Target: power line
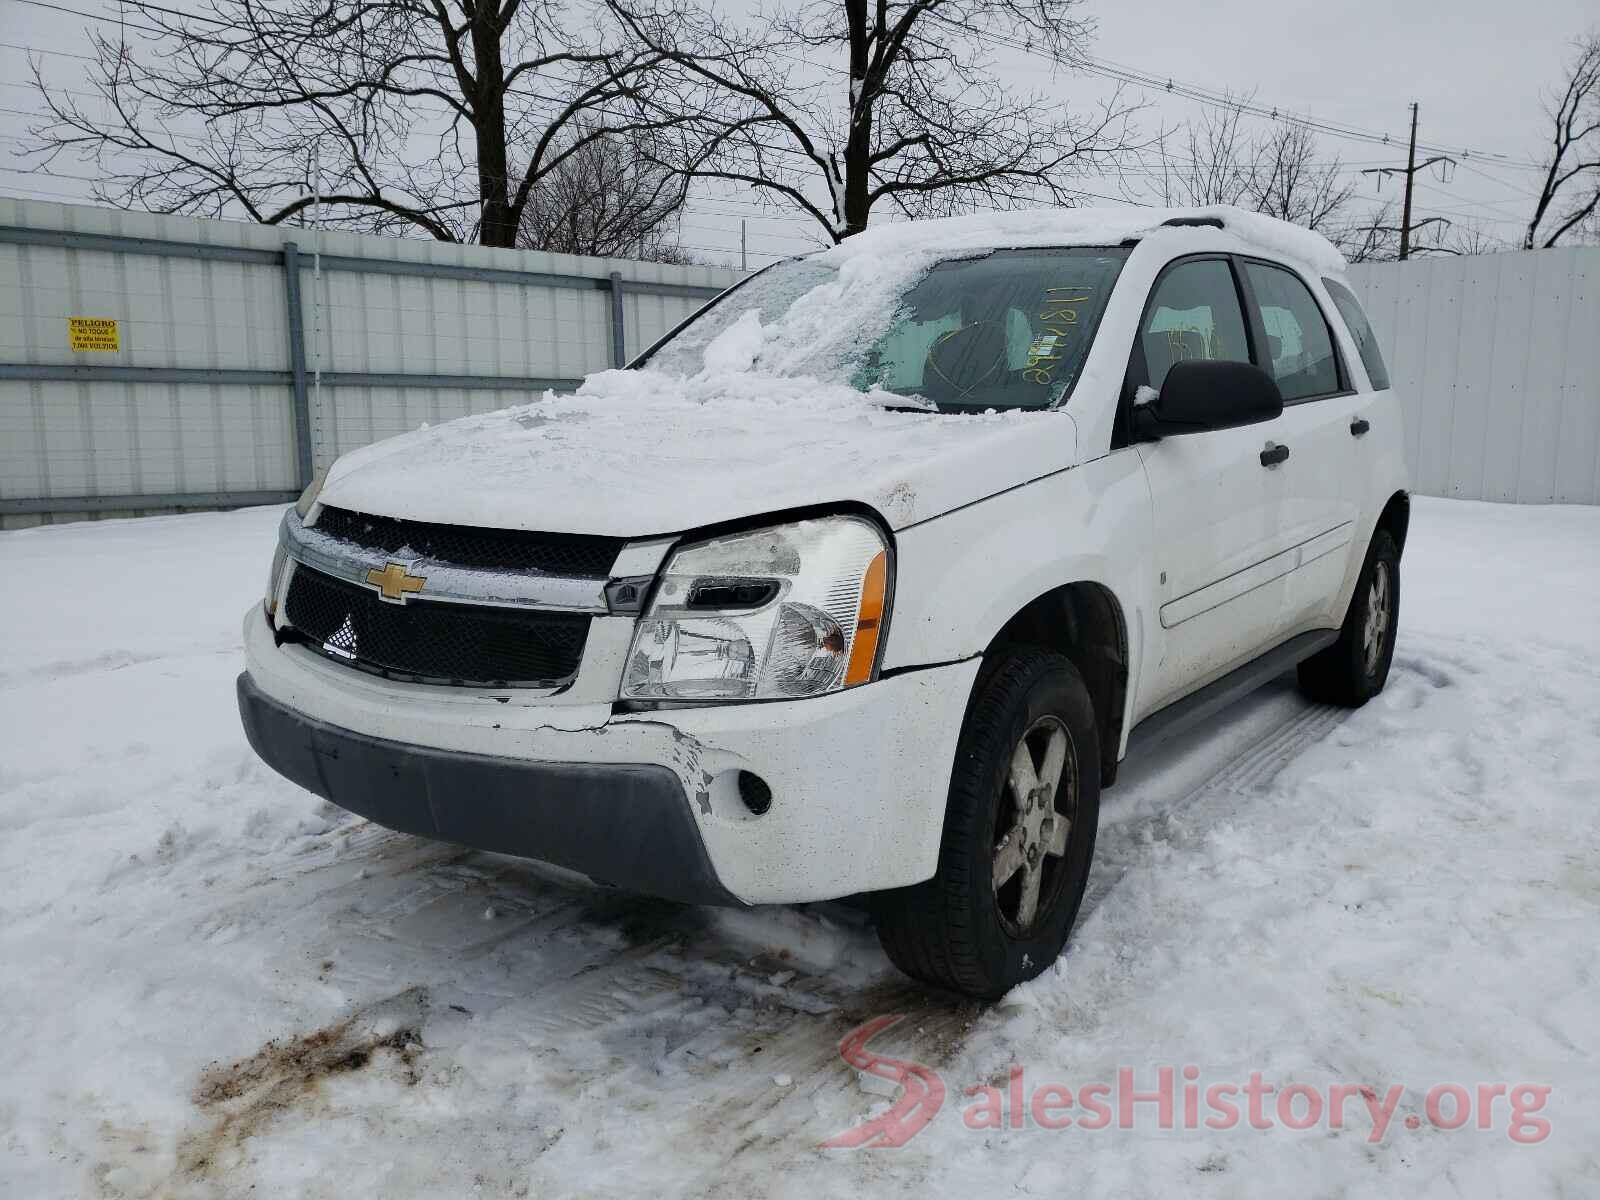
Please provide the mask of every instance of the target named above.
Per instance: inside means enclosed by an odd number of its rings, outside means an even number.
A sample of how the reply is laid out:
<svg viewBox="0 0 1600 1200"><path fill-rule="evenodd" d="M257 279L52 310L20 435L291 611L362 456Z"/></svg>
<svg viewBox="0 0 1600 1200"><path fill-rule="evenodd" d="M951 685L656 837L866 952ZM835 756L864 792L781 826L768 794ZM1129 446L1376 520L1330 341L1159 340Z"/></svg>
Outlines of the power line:
<svg viewBox="0 0 1600 1200"><path fill-rule="evenodd" d="M162 36L171 32L152 26L147 26L128 22L119 17L109 13L94 13L50 2L46 0L14 0L18 3L78 16L88 19L113 23L123 28L129 28Z"/></svg>
<svg viewBox="0 0 1600 1200"><path fill-rule="evenodd" d="M1131 67L1091 55L1082 55L1064 65L1118 81L1175 94L1212 106L1244 112L1260 117L1302 124L1336 137L1382 145L1395 144L1390 135L1279 108L1260 104L1198 84ZM133 28L160 36L169 36L172 30L133 24L107 13L95 13L43 0L18 0L18 2ZM1039 56L1037 48L1016 38L989 31L971 30L972 36L1033 56ZM1464 157L1487 159L1501 165L1526 169L1543 169L1542 164L1515 160L1501 153L1467 148L1457 152ZM140 3L140 8L162 12L186 20L195 20L225 28L235 28L233 23L201 14L188 14L151 3ZM1453 153L1445 147L1419 143L1417 148L1432 155ZM828 69L810 60L803 60L818 69Z"/></svg>
<svg viewBox="0 0 1600 1200"><path fill-rule="evenodd" d="M56 191L24 188L7 184L4 191L0 195L11 193L19 193L73 202L82 202L85 198L68 193Z"/></svg>
<svg viewBox="0 0 1600 1200"><path fill-rule="evenodd" d="M1477 165L1465 162L1460 165L1466 170L1519 195L1537 200L1539 194L1534 191L1523 189L1505 180L1497 178L1488 174ZM1541 166L1541 170L1547 169Z"/></svg>
<svg viewBox="0 0 1600 1200"><path fill-rule="evenodd" d="M1302 115L1291 109L1265 105L1226 92L1087 55L1080 55L1064 63L1066 67L1183 97L1215 107L1239 111L1263 118L1308 126L1333 136L1380 145L1398 144L1391 135L1317 117L1308 113ZM1470 149L1456 149L1419 143L1418 148L1428 153L1454 153L1492 160L1496 164L1542 170L1539 164L1520 161L1496 152ZM1036 47L1013 37L989 31L969 30L972 36L1036 57L1040 54Z"/></svg>
<svg viewBox="0 0 1600 1200"><path fill-rule="evenodd" d="M51 90L57 93L92 100L104 100L104 97L94 93L83 92L65 88L52 88ZM36 91L36 85L29 83L17 82L10 80L0 80L0 86L9 87L31 91Z"/></svg>
<svg viewBox="0 0 1600 1200"><path fill-rule="evenodd" d="M1172 79L1166 79L1090 57L1084 69L1091 73L1181 96L1213 107L1238 110L1258 117L1306 126L1335 137L1378 145L1394 145L1398 142L1388 133L1369 130L1275 106L1267 106ZM1499 165L1529 169L1541 169L1539 164L1515 159L1497 152L1469 148L1452 151L1449 147L1419 143L1418 149L1428 153L1457 153L1463 156L1489 160ZM1017 49L1028 50L1024 45L1012 45Z"/></svg>
<svg viewBox="0 0 1600 1200"><path fill-rule="evenodd" d="M804 246L810 249L819 249L824 247L825 243L820 239L808 239L769 233L762 235L772 241L784 241ZM697 225L689 222L680 222L681 228L700 233L737 233L737 228Z"/></svg>
<svg viewBox="0 0 1600 1200"><path fill-rule="evenodd" d="M88 182L96 182L96 177L61 172L40 168L29 169L23 168L0 167L0 172L19 175L38 176L45 176L53 178L69 179Z"/></svg>
<svg viewBox="0 0 1600 1200"><path fill-rule="evenodd" d="M1246 101L1234 95L1091 56L1084 56L1065 65L1136 86L1152 88L1202 103L1268 118L1305 125L1338 137L1383 145L1392 144L1389 135ZM173 31L131 24L108 13L95 13L44 0L19 0L26 4L168 36ZM1492 152L1469 150L1462 153L1476 156L1481 164L1509 168L1540 169L1539 164L1520 162ZM1032 56L1038 53L1034 47L998 33L979 33L974 36ZM153 4L143 4L144 8L232 29L231 23L201 14L188 14ZM1 41L2 47L95 62L95 57ZM758 205L749 205L745 210L759 213L762 219L814 224L811 216L767 213ZM757 143L754 149L809 159L803 152L790 146ZM1525 195L1533 196L1476 168L1473 164L1462 164L1484 179ZM1079 195L1114 203L1127 203L1126 197L1114 197L1079 189ZM207 144L209 139L167 131L169 136L198 144ZM1157 168L1122 168L1124 174L1156 174ZM104 97L60 88L63 94L104 101ZM739 201L708 198L703 203L723 203L738 210ZM556 98L528 91L529 98L553 102ZM1324 165L1353 170L1358 166L1335 161ZM21 115L42 117L47 115L0 108ZM806 59L819 70L832 69ZM446 110L434 114L446 118L453 115ZM1418 149L1435 149L1418 142ZM436 136L420 132L414 136Z"/></svg>
<svg viewBox="0 0 1600 1200"><path fill-rule="evenodd" d="M1081 55L1063 65L1105 78L1178 95L1215 107L1244 112L1268 119L1305 125L1332 136L1379 145L1396 144L1391 135L1274 106L1269 107L1223 91L1089 55ZM132 25L108 13L94 13L43 0L18 0L25 3L168 37L173 31L150 26ZM1465 157L1478 157L1505 166L1526 169L1543 169L1542 164L1517 160L1501 153L1468 148L1457 151L1420 142L1417 148L1427 153L1458 153ZM1037 58L1037 48L1016 38L990 31L970 30L972 36ZM142 3L139 7L226 28L236 28L231 22L199 14L187 14L151 3ZM831 69L810 59L801 59L818 70Z"/></svg>
<svg viewBox="0 0 1600 1200"><path fill-rule="evenodd" d="M1498 208L1515 207L1520 210L1526 207L1517 201L1507 200L1497 201L1475 200L1467 202L1478 208ZM1436 193L1457 201L1461 199L1442 188L1423 180L1419 180L1416 186L1420 189ZM1450 211L1462 215L1476 215L1469 209L1443 209L1431 205L1435 211Z"/></svg>
<svg viewBox="0 0 1600 1200"><path fill-rule="evenodd" d="M31 46L5 41L0 41L0 48L16 50L20 51L75 59L87 62L100 62L98 58L94 56L78 54L59 50Z"/></svg>
<svg viewBox="0 0 1600 1200"><path fill-rule="evenodd" d="M789 213L777 212L757 201L746 201L723 197L704 197L694 203L726 205L745 215L760 219L814 225L814 219L808 216Z"/></svg>

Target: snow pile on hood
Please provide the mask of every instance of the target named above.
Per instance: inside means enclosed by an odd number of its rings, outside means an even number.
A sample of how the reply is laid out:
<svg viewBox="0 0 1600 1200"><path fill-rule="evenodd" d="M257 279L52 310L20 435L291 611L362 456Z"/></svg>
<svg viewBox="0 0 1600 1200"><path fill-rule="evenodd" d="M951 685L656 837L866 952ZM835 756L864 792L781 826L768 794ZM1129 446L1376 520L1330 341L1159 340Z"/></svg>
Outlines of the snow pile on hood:
<svg viewBox="0 0 1600 1200"><path fill-rule="evenodd" d="M866 504L898 528L1076 463L1076 424L1060 412L951 413L889 411L923 406L920 399L851 384L854 365L894 319L900 294L941 255L931 248L898 256L892 264L871 256L814 269L803 263L747 285L755 307L715 307L641 369L595 372L572 396L547 392L539 401L388 439L339 459L321 495L325 503L365 512L426 521L629 537L663 534L794 508L843 503Z"/></svg>
<svg viewBox="0 0 1600 1200"><path fill-rule="evenodd" d="M611 370L589 376L580 391L408 433L340 458L321 493L324 504L404 518L496 527L635 537L686 530L716 522L811 505L850 502L866 504L898 528L1075 462L1076 426L1064 412L1017 412L965 415L887 411L883 403L908 404L906 398L803 376L781 377L737 369L756 356L766 331L753 312L712 340L705 353L710 366L693 377L648 370Z"/></svg>

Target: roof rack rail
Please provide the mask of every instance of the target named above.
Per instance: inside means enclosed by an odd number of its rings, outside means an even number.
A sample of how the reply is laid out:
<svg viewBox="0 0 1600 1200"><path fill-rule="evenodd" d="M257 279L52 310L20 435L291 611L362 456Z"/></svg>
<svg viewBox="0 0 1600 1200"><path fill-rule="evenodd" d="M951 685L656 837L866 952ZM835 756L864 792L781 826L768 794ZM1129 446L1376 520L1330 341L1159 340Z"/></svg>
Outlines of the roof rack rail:
<svg viewBox="0 0 1600 1200"><path fill-rule="evenodd" d="M1173 217L1162 222L1163 227L1211 227L1219 229L1225 228L1223 220L1219 217L1207 216L1197 216L1193 217Z"/></svg>

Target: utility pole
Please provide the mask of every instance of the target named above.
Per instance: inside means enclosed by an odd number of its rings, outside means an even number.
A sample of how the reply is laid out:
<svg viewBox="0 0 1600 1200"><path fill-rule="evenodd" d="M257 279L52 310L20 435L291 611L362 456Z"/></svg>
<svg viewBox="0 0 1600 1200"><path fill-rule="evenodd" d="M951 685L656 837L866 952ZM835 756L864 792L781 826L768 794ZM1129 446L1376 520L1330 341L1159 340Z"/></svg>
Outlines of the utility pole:
<svg viewBox="0 0 1600 1200"><path fill-rule="evenodd" d="M1417 127L1420 107L1416 101L1411 104L1411 121L1400 239L1399 259L1404 262L1409 256L1413 190L1415 171Z"/></svg>
<svg viewBox="0 0 1600 1200"><path fill-rule="evenodd" d="M1380 188L1383 177L1402 174L1405 178L1401 222L1399 229L1399 260L1404 261L1410 257L1412 232L1434 223L1445 227L1451 223L1443 217L1432 217L1413 223L1412 218L1414 181L1417 173L1435 164L1443 163L1455 166L1457 161L1446 155L1435 155L1418 164L1416 160L1419 105L1414 101L1411 105L1411 117L1407 164L1405 168L1391 167L1367 169L1360 173L1378 175ZM1376 228L1394 231L1394 227L1380 226Z"/></svg>
<svg viewBox="0 0 1600 1200"><path fill-rule="evenodd" d="M740 228L740 263L741 271L747 271L747 220L741 217Z"/></svg>

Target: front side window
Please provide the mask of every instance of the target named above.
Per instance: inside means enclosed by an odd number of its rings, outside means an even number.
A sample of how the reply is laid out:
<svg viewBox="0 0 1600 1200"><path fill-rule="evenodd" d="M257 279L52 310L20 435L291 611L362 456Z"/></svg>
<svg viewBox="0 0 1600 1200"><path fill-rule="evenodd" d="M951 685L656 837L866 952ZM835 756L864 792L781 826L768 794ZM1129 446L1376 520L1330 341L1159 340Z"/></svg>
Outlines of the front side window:
<svg viewBox="0 0 1600 1200"><path fill-rule="evenodd" d="M876 272L843 273L825 255L777 264L702 312L640 365L686 376L720 368L727 335L740 323L741 369L784 377L810 377L864 391L887 392L952 412L1047 408L1065 401L1077 380L1128 251L1122 247L995 250L938 262L890 286Z"/></svg>
<svg viewBox="0 0 1600 1200"><path fill-rule="evenodd" d="M1359 300L1349 288L1336 280L1324 277L1323 283L1356 343L1361 358L1373 389L1384 390L1391 386L1386 367L1374 333Z"/></svg>
<svg viewBox="0 0 1600 1200"><path fill-rule="evenodd" d="M1292 271L1259 262L1246 262L1244 267L1266 336L1263 365L1275 379L1286 403L1340 392L1338 364L1327 322L1306 285Z"/></svg>
<svg viewBox="0 0 1600 1200"><path fill-rule="evenodd" d="M1219 258L1181 262L1163 275L1154 291L1139 335L1150 386L1159 390L1173 364L1189 359L1250 362L1250 349L1237 291L1229 265Z"/></svg>

